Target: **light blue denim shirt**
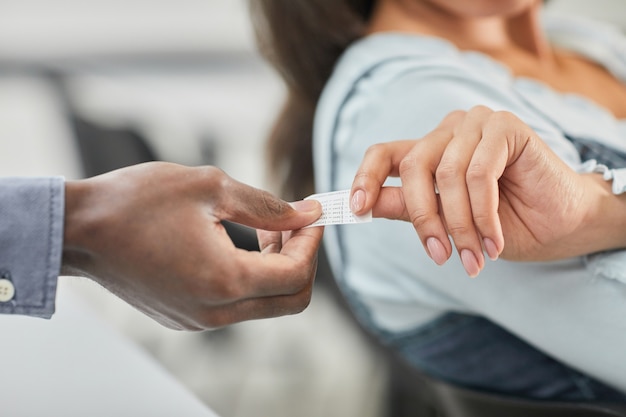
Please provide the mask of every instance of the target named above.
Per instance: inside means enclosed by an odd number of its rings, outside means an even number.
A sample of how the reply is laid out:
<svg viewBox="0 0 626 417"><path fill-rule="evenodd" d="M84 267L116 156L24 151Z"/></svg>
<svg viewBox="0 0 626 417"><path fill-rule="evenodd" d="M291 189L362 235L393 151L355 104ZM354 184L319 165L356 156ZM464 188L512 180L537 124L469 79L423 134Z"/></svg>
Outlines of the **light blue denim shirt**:
<svg viewBox="0 0 626 417"><path fill-rule="evenodd" d="M400 332L419 326L449 311L482 315L557 358L626 391L626 285L614 279L606 279L587 270L584 257L548 263L513 263L501 260L489 262L478 278L469 280L456 254L441 268L427 257L411 224L375 218L373 223L330 227L325 231L325 246L335 275L342 287L360 302L374 326L385 331ZM339 62L320 99L314 125L314 157L317 192L349 188L366 149L379 142L421 137L430 131L451 111L481 105L512 112L526 122L567 163L576 169L590 170L567 137L598 141L626 153L626 120L618 120L609 112L584 97L558 93L539 81L513 76L505 66L480 53L460 51L447 41L437 38L398 33L386 33L369 36L357 42L348 49ZM618 78L626 82L626 40L617 29L582 20L546 17L545 26L549 36L557 42L602 64ZM618 170L611 174L623 179L624 172ZM392 179L389 184L400 184Z"/></svg>
<svg viewBox="0 0 626 417"><path fill-rule="evenodd" d="M21 314L48 318L54 313L57 281L60 272L63 238L64 206L64 183L62 177L48 178L0 178L0 291L4 291L3 300L0 304L0 313Z"/></svg>

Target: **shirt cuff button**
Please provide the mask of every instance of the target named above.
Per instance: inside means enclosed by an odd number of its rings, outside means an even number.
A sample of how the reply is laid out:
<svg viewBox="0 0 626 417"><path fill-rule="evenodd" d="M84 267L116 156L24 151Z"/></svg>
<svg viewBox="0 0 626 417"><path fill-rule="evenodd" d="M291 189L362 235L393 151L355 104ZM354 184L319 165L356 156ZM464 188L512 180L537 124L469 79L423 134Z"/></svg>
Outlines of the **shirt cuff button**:
<svg viewBox="0 0 626 417"><path fill-rule="evenodd" d="M6 279L0 279L0 302L7 302L13 299L14 295L15 295L15 288L13 284L10 280Z"/></svg>

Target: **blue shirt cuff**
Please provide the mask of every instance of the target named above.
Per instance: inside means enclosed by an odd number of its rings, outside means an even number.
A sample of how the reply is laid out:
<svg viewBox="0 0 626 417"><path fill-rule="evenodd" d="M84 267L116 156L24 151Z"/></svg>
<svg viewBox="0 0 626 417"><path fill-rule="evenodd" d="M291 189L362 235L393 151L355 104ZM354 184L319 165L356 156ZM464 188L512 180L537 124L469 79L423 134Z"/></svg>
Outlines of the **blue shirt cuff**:
<svg viewBox="0 0 626 417"><path fill-rule="evenodd" d="M64 178L58 177L32 178L13 177L0 179L0 313L11 314L20 314L48 318L54 314L57 283L61 265L64 227Z"/></svg>

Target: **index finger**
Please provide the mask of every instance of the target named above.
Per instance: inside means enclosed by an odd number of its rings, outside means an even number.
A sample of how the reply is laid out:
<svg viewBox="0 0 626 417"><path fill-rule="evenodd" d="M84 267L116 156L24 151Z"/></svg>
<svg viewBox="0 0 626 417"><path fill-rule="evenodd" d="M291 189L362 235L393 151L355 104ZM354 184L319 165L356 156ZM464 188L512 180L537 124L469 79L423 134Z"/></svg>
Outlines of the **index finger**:
<svg viewBox="0 0 626 417"><path fill-rule="evenodd" d="M368 148L353 181L351 189L351 209L357 215L366 213L373 208L379 197L380 191L384 183L389 176L399 176L398 171L400 162L413 146L416 142L413 140L404 140L373 145Z"/></svg>

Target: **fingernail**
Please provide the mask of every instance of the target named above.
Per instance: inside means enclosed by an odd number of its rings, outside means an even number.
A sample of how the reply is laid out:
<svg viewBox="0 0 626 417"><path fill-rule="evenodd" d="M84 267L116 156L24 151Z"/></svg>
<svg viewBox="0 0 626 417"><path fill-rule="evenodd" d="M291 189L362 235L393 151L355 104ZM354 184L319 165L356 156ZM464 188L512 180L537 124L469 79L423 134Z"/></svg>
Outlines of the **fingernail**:
<svg viewBox="0 0 626 417"><path fill-rule="evenodd" d="M484 238L483 241L483 245L487 254L489 258L493 261L497 260L499 256L498 250L495 244L492 240L488 238Z"/></svg>
<svg viewBox="0 0 626 417"><path fill-rule="evenodd" d="M441 265L445 263L447 259L447 254L444 246L438 239L434 237L429 237L426 242L428 250L430 256L434 261L437 265Z"/></svg>
<svg viewBox="0 0 626 417"><path fill-rule="evenodd" d="M479 269L478 262L472 251L464 248L461 252L461 257L462 263L468 275L473 278L477 276L480 271Z"/></svg>
<svg viewBox="0 0 626 417"><path fill-rule="evenodd" d="M351 209L353 213L359 213L362 209L364 207L365 199L365 192L362 190L357 190L353 195L353 196L351 200Z"/></svg>
<svg viewBox="0 0 626 417"><path fill-rule="evenodd" d="M298 211L303 212L319 211L321 205L318 201L314 200L310 199L312 200L302 200L294 202L288 203L292 206L291 207Z"/></svg>

